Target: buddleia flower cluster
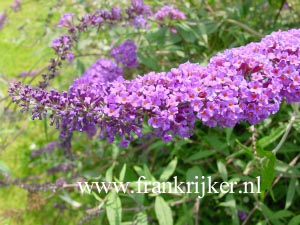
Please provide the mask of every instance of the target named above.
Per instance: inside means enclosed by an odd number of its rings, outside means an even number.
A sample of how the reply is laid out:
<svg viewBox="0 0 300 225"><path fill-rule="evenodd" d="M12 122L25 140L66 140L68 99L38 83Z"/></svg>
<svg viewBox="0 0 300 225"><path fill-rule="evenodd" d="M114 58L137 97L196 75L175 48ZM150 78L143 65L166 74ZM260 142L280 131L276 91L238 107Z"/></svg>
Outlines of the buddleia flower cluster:
<svg viewBox="0 0 300 225"><path fill-rule="evenodd" d="M123 71L113 60L104 58L100 58L93 63L88 70L86 70L82 76L74 81L73 86L83 88L92 84L93 83L99 83L99 84L103 83L107 83L112 81L118 78L123 76Z"/></svg>
<svg viewBox="0 0 300 225"><path fill-rule="evenodd" d="M151 18L153 14L151 10L149 5L144 4L144 0L132 0L130 5L124 10L117 7L113 7L109 10L101 9L103 10L97 10L93 13L84 15L79 21L78 23L75 23L75 15L72 13L68 13L64 14L58 24L59 27L63 27L67 29L68 33L57 38L53 40L52 44L52 48L53 48L57 57L56 59L53 58L50 60L50 64L48 68L49 72L43 75L43 81L41 81L39 86L44 89L49 85L49 80L53 79L58 73L58 71L61 66L63 61L67 59L67 60L72 61L74 57L72 50L73 47L79 38L79 34L86 31L89 28L97 28L98 30L103 29L108 26L110 27L115 26L119 24L123 27L126 26L133 26L139 29L142 28L148 29L148 22ZM126 43L127 45L122 47L131 47L130 43ZM134 63L134 60L129 62L127 58L127 63ZM128 65L133 67L134 65Z"/></svg>
<svg viewBox="0 0 300 225"><path fill-rule="evenodd" d="M132 40L127 40L122 43L111 50L110 54L112 57L112 59L104 58L100 58L95 61L84 73L80 78L76 79L71 86L77 88L84 89L95 83L100 84L105 84L113 81L123 77L124 70L138 66L137 56L136 51L137 51L137 47ZM73 134L73 130L68 129L68 120L66 121L62 121L63 126L60 127L60 145L63 149L65 154L68 158L72 158L72 149L71 142ZM97 131L95 124L91 123L84 127L83 131L90 137L94 136ZM117 63L121 64L123 67L119 67Z"/></svg>
<svg viewBox="0 0 300 225"><path fill-rule="evenodd" d="M121 64L123 68L128 69L135 68L138 66L137 53L136 55L137 47L133 41L131 40L126 40L118 46L112 49L112 50L109 55L115 59L117 63Z"/></svg>
<svg viewBox="0 0 300 225"><path fill-rule="evenodd" d="M158 10L154 17L158 20L163 20L167 19L172 20L182 20L186 19L185 14L179 10L173 7L175 6L172 5L165 5L167 6L163 6L159 11Z"/></svg>
<svg viewBox="0 0 300 225"><path fill-rule="evenodd" d="M177 31L174 25L172 25L173 20L174 21L178 21L186 19L186 17L184 13L177 9L172 5L164 5L154 16L154 18L158 21L159 21L161 26L166 26L170 28L170 29L173 33L177 33Z"/></svg>
<svg viewBox="0 0 300 225"><path fill-rule="evenodd" d="M79 87L83 88L93 83L104 84L108 83L123 77L124 70L134 68L138 66L137 53L137 47L132 40L126 40L119 45L113 48L110 53L111 59L107 58L100 58L95 61L84 73L81 77L77 79L73 82L72 86Z"/></svg>
<svg viewBox="0 0 300 225"><path fill-rule="evenodd" d="M150 6L145 4L144 3L142 0L132 0L131 5L126 10L128 24L132 25L136 28L143 28L148 29L149 27L148 21L149 19L152 15L153 14L151 8L150 10Z"/></svg>
<svg viewBox="0 0 300 225"><path fill-rule="evenodd" d="M42 119L50 115L51 124L55 124L57 128L67 124L66 128L72 131L84 131L90 127L95 129L94 134L111 142L119 135L121 139L120 146L127 146L134 138L143 136L143 122L147 122L157 137L161 137L165 141L171 141L174 136L178 136L182 138L189 137L193 134L195 121L199 120L207 126L231 127L242 121L247 121L253 125L279 111L280 103L284 100L291 103L300 101L300 56L300 29L293 29L288 31L280 31L270 34L257 43L251 43L245 46L227 50L212 57L207 66L200 66L199 64L187 62L167 72L152 72L129 81L120 77L109 83L93 83L85 87L71 86L69 91L59 92L55 90L48 91L38 88L34 88L19 82L13 84L9 90L12 99L25 111L31 109L33 118Z"/></svg>
<svg viewBox="0 0 300 225"><path fill-rule="evenodd" d="M132 0L131 5L123 13L121 8L112 7L110 11L106 10L96 10L96 12L92 14L87 14L80 19L78 24L75 24L75 15L72 13L67 13L63 15L57 25L59 27L67 28L69 34L60 37L53 40L52 47L58 57L57 59L51 59L48 69L49 70L48 74L43 74L44 80L39 84L40 88L45 89L48 85L48 80L52 79L58 74L58 69L61 65L63 61L67 59L71 63L74 59L74 55L72 52L72 47L78 40L78 35L91 27L104 28L105 25L114 26L120 23L124 26L132 25L137 28L148 28L148 19L152 16L152 12L149 6L144 4L143 0ZM93 83L97 83L100 84L110 82L118 78L123 76L123 71L129 69L138 67L137 54L136 55L137 47L132 40L126 40L126 41L115 47L111 50L110 55L113 59L100 58L79 78L75 80L71 87L79 87L83 89ZM65 155L71 158L71 142L73 130L69 128L68 120L62 119L60 129L60 147L63 147ZM89 136L93 136L96 131L95 126L91 123L83 129Z"/></svg>

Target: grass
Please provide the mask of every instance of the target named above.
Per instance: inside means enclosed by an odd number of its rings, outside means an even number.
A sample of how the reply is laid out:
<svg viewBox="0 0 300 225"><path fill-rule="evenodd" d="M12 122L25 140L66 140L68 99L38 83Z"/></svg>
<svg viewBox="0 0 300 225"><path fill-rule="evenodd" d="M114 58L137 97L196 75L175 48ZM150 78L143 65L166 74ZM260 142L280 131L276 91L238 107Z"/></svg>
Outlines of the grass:
<svg viewBox="0 0 300 225"><path fill-rule="evenodd" d="M5 9L8 15L8 20L4 28L0 32L0 97L7 96L8 83L21 72L44 67L47 65L49 59L53 54L52 50L49 46L50 41L57 34L50 29L53 25L53 21L57 21L58 15L54 10L54 15L50 18L54 0L46 1L36 1L30 0L23 3L21 11L14 13L9 7L11 0L0 0L0 13ZM30 166L30 155L31 149L40 147L47 142L44 130L44 122L33 122L28 115L24 118L20 113L14 111L14 107L10 107L8 111L4 111L4 107L9 104L9 99L0 101L0 131L1 135L0 140L0 163L8 168L12 178L20 178L32 175L38 175L43 172L38 168ZM45 205L35 206L37 199L42 199L46 196L41 195L36 199L32 198L32 194L25 190L14 185L13 187L1 188L0 197L0 224L20 224L25 225L40 224L56 219L58 224L62 224L59 217L50 219L45 206L49 207L50 202ZM70 222L72 218L77 218L73 214L69 219L65 220ZM51 19L50 20L47 27L47 19ZM64 215L67 219L69 215Z"/></svg>

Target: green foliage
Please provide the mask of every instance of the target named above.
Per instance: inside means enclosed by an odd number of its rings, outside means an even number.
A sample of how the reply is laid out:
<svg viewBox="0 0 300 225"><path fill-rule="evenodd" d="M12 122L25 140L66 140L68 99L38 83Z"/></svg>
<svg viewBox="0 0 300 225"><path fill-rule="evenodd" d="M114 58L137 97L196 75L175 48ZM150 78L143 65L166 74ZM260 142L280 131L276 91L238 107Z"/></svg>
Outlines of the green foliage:
<svg viewBox="0 0 300 225"><path fill-rule="evenodd" d="M156 216L158 220L159 225L173 225L173 221L172 212L170 207L166 201L165 203L165 201L161 196L157 196L155 199L155 210Z"/></svg>
<svg viewBox="0 0 300 225"><path fill-rule="evenodd" d="M121 203L120 199L115 191L111 191L107 196L106 211L108 216L109 224L112 225L121 225L122 219L122 214Z"/></svg>

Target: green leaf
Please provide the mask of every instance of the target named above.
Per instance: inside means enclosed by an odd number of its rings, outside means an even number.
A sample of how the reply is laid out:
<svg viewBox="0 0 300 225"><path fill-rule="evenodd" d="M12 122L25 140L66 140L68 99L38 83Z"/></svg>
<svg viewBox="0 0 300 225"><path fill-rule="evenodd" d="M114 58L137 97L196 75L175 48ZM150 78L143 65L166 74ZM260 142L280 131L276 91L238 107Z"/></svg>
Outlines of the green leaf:
<svg viewBox="0 0 300 225"><path fill-rule="evenodd" d="M224 163L220 161L217 161L217 164L218 170L223 180L223 181L227 181L228 179L228 175L226 167Z"/></svg>
<svg viewBox="0 0 300 225"><path fill-rule="evenodd" d="M159 223L159 225L173 225L173 221L172 212L170 207L166 201L165 203L165 201L161 196L157 196L155 200L155 213Z"/></svg>
<svg viewBox="0 0 300 225"><path fill-rule="evenodd" d="M300 133L300 119L296 119L293 124L293 128L298 132Z"/></svg>
<svg viewBox="0 0 300 225"><path fill-rule="evenodd" d="M106 211L108 220L110 225L121 225L122 218L121 203L120 199L117 193L113 190L107 195Z"/></svg>
<svg viewBox="0 0 300 225"><path fill-rule="evenodd" d="M64 195L58 196L67 203L71 205L72 207L77 208L81 207L82 204L72 199L71 199L70 195L66 192L64 192Z"/></svg>
<svg viewBox="0 0 300 225"><path fill-rule="evenodd" d="M184 23L182 23L178 25L177 30L180 35L184 40L185 41L189 43L195 42L199 37L197 33L188 25Z"/></svg>
<svg viewBox="0 0 300 225"><path fill-rule="evenodd" d="M247 154L253 156L253 153L248 150L244 151L246 150L242 149L241 150L234 152L231 154L228 155L228 157L227 155L225 159L227 160L233 158L237 158L237 156L243 155Z"/></svg>
<svg viewBox="0 0 300 225"><path fill-rule="evenodd" d="M114 143L111 145L112 149L111 147L112 151L112 159L115 160L117 159L120 153L120 149L118 145L115 143Z"/></svg>
<svg viewBox="0 0 300 225"><path fill-rule="evenodd" d="M144 172L142 168L138 166L135 166L133 167L136 172L139 176L145 176Z"/></svg>
<svg viewBox="0 0 300 225"><path fill-rule="evenodd" d="M257 145L261 148L263 148L263 149L268 146L274 142L279 138L280 138L285 131L284 127L282 126L280 126L274 130L272 130L272 131L269 135L264 137L257 141Z"/></svg>
<svg viewBox="0 0 300 225"><path fill-rule="evenodd" d="M214 149L223 150L225 154L226 149L228 148L225 138L224 138L217 133L211 130L203 137L213 148Z"/></svg>
<svg viewBox="0 0 300 225"><path fill-rule="evenodd" d="M202 189L202 184L200 184L200 180L201 182L202 180L201 176L202 178L203 173L199 166L193 166L193 167L188 169L186 173L186 181L191 183L192 182L198 182L198 190L196 190L196 189L195 185L191 185L190 195L193 196L203 196L204 193L202 192L203 188ZM199 193L195 193L196 191L200 192ZM199 178L196 178L197 177Z"/></svg>
<svg viewBox="0 0 300 225"><path fill-rule="evenodd" d="M136 171L139 176L144 176L146 177L145 180L152 181L156 181L155 177L152 175L147 165L145 163L143 166L143 168L142 168L138 166L134 166L134 170Z"/></svg>
<svg viewBox="0 0 300 225"><path fill-rule="evenodd" d="M272 220L271 218L275 213L264 204L263 203L259 203L261 204L261 208L266 218L267 217L270 221L271 219L272 224L276 225L280 225L281 224L279 220L275 218L275 219L273 218Z"/></svg>
<svg viewBox="0 0 300 225"><path fill-rule="evenodd" d="M237 139L235 140L238 145L239 146L243 149L242 150L246 152L249 156L253 157L253 151L252 153L251 148L244 145Z"/></svg>
<svg viewBox="0 0 300 225"><path fill-rule="evenodd" d="M202 173L203 175L202 170L198 167L200 166L193 166L193 167L188 169L186 175L186 179L188 182L197 181L199 180L200 177L201 179ZM194 177L198 176L198 179L197 179Z"/></svg>
<svg viewBox="0 0 300 225"><path fill-rule="evenodd" d="M175 50L176 55L177 55L182 58L186 57L185 56L185 53L182 51L177 50L176 52Z"/></svg>
<svg viewBox="0 0 300 225"><path fill-rule="evenodd" d="M198 160L205 158L207 158L212 155L216 153L215 152L211 150L207 150L201 151L200 149L200 151L192 155L185 160L187 162Z"/></svg>
<svg viewBox="0 0 300 225"><path fill-rule="evenodd" d="M276 213L273 211L266 205L262 203L259 204L261 204L261 208L266 217L271 221L271 224L278 225L282 225L287 223L282 223L281 220L286 217L290 217L293 216L293 213L287 210L281 210L276 212Z"/></svg>
<svg viewBox="0 0 300 225"><path fill-rule="evenodd" d="M77 59L76 62L76 66L79 72L79 74L83 74L86 69L84 64L81 60Z"/></svg>
<svg viewBox="0 0 300 225"><path fill-rule="evenodd" d="M274 167L275 161L275 155L274 158L264 158L261 163L262 167L261 168L261 190L263 194L265 190L271 189L271 186L274 179L275 173Z"/></svg>
<svg viewBox="0 0 300 225"><path fill-rule="evenodd" d="M147 216L145 211L142 211L137 214L136 223L134 224L139 225L148 225L148 221Z"/></svg>
<svg viewBox="0 0 300 225"><path fill-rule="evenodd" d="M259 162L261 166L260 168L261 178L261 197L263 198L266 190L270 190L271 188L271 186L275 176L275 164L276 158L274 154L272 152L268 151L263 151L262 149L258 148L257 147L257 152L258 156L262 157Z"/></svg>
<svg viewBox="0 0 300 225"><path fill-rule="evenodd" d="M226 128L225 131L226 135L226 139L227 145L230 145L230 142L231 136L233 132L233 128Z"/></svg>
<svg viewBox="0 0 300 225"><path fill-rule="evenodd" d="M146 55L139 53L138 52L138 57L141 63L145 65L147 67L152 70L156 70L158 67L158 63L157 63L158 61L156 56L155 55L149 56L151 55Z"/></svg>
<svg viewBox="0 0 300 225"><path fill-rule="evenodd" d="M296 180L297 182L296 178L291 178L288 189L287 194L285 206L285 209L288 209L291 205L295 194Z"/></svg>
<svg viewBox="0 0 300 225"><path fill-rule="evenodd" d="M152 31L148 32L148 35L147 33L146 38L149 42L150 43L155 43L155 45L162 46L164 46L165 42L166 34L167 29L165 28L161 28L163 29L158 29L154 30L154 28Z"/></svg>
<svg viewBox="0 0 300 225"><path fill-rule="evenodd" d="M231 199L226 199L226 201L224 202L222 202L218 205L220 206L232 208L236 207L236 202L233 198Z"/></svg>
<svg viewBox="0 0 300 225"><path fill-rule="evenodd" d="M270 220L275 219L281 219L285 217L289 217L293 216L293 213L291 211L285 210L279 210L270 217Z"/></svg>
<svg viewBox="0 0 300 225"><path fill-rule="evenodd" d="M137 193L135 192L131 194L131 197L137 204L142 205L144 204L145 194L143 193ZM137 186L133 187L131 187L132 185L130 187L136 191L138 191ZM145 190L142 190L144 189L140 190L142 192ZM131 184L133 184L132 182ZM135 182L134 184L136 184Z"/></svg>
<svg viewBox="0 0 300 225"><path fill-rule="evenodd" d="M163 140L158 140L156 141L147 148L147 152L150 152L152 150L157 150L163 148L167 145L167 143L162 141ZM143 128L144 130L144 127Z"/></svg>
<svg viewBox="0 0 300 225"><path fill-rule="evenodd" d="M105 177L106 182L112 182L113 174L113 170L115 166L115 164L112 165L112 166L108 168L106 172Z"/></svg>
<svg viewBox="0 0 300 225"><path fill-rule="evenodd" d="M176 168L178 160L177 161L177 157L175 157L167 166L163 171L161 175L160 176L159 180L163 182L163 181L167 181L174 172Z"/></svg>
<svg viewBox="0 0 300 225"><path fill-rule="evenodd" d="M124 181L125 176L126 172L126 163L125 163L122 168L120 174L119 179L121 182Z"/></svg>
<svg viewBox="0 0 300 225"><path fill-rule="evenodd" d="M204 24L200 23L199 22L198 27L199 28L201 35L201 37L207 47L208 44L208 37L206 27Z"/></svg>
<svg viewBox="0 0 300 225"><path fill-rule="evenodd" d="M95 198L97 200L100 202L103 201L101 197L99 196L98 195L96 192L91 192L92 194Z"/></svg>
<svg viewBox="0 0 300 225"><path fill-rule="evenodd" d="M225 201L218 204L220 205L218 206L227 207L230 209L232 217L232 224L237 225L239 225L238 211L236 205L236 201L233 195L231 194L227 194L226 197Z"/></svg>
<svg viewBox="0 0 300 225"><path fill-rule="evenodd" d="M236 206L236 201L233 195L232 194L228 194L226 197L226 201L231 201L231 202L233 201L234 206L232 207L230 207L231 212L232 216L232 224L237 225L241 224L239 223L238 210Z"/></svg>
<svg viewBox="0 0 300 225"><path fill-rule="evenodd" d="M300 225L300 215L296 215L298 216L294 216L289 222L288 225Z"/></svg>
<svg viewBox="0 0 300 225"><path fill-rule="evenodd" d="M11 171L7 165L2 161L0 161L0 171L6 173L10 176L12 174Z"/></svg>
<svg viewBox="0 0 300 225"><path fill-rule="evenodd" d="M215 21L207 20L209 21L204 21L204 22L206 25L206 30L207 34L211 34L218 30L219 26L220 28L220 23L219 23Z"/></svg>
<svg viewBox="0 0 300 225"><path fill-rule="evenodd" d="M143 170L147 180L154 181L156 181L155 177L151 174L151 172L146 164L143 165Z"/></svg>

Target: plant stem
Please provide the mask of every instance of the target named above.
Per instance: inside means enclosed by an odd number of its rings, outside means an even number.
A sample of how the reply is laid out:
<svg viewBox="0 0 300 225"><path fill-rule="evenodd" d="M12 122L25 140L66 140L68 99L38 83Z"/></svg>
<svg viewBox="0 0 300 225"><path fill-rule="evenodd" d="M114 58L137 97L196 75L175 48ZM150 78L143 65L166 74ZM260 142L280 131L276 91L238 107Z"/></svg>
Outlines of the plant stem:
<svg viewBox="0 0 300 225"><path fill-rule="evenodd" d="M281 148L287 137L291 129L293 124L296 119L296 114L294 111L293 113L290 120L289 124L287 125L286 130L278 145L277 144L276 148L271 151L276 155L276 154L280 148Z"/></svg>
<svg viewBox="0 0 300 225"><path fill-rule="evenodd" d="M247 31L252 34L261 38L265 36L260 33L256 31L247 25L235 20L231 19L226 19L227 22L234 24L238 26L239 26Z"/></svg>

